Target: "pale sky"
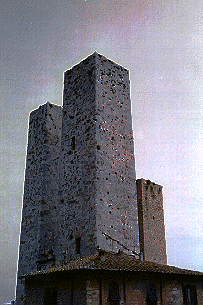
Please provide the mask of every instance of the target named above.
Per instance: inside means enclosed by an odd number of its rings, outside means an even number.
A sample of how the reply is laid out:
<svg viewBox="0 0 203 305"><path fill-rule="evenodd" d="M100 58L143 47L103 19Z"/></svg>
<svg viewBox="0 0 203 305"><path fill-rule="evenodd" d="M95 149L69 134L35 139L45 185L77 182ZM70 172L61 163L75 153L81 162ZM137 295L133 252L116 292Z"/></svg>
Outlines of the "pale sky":
<svg viewBox="0 0 203 305"><path fill-rule="evenodd" d="M163 185L164 207L168 264L184 268L203 271L203 146L202 142L203 132L203 106L202 102L203 88L203 2L194 0L157 0L143 1L107 0L0 0L0 41L1 45L0 58L0 108L1 145L0 164L1 168L0 201L0 305L14 299L18 252L25 162L29 112L48 101L62 106L63 72L70 68L95 51L103 55L130 70L132 110L137 178L144 178Z"/></svg>

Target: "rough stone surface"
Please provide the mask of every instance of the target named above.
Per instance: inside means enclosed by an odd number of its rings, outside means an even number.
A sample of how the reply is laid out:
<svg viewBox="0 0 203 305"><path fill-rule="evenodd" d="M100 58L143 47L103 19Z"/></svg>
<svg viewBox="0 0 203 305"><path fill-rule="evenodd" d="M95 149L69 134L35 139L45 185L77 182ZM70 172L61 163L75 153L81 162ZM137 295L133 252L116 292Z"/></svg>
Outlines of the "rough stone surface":
<svg viewBox="0 0 203 305"><path fill-rule="evenodd" d="M57 220L56 216L56 207L58 200L58 176L62 118L62 108L56 105L51 104L48 102L30 113L26 167L24 187L23 205L22 216L18 268L18 277L36 270L53 264L55 257ZM17 279L17 304L23 304L23 295L24 293L23 284Z"/></svg>
<svg viewBox="0 0 203 305"><path fill-rule="evenodd" d="M83 256L94 254L97 247L107 250L117 251L120 247L123 251L129 251L122 244L128 248L130 253L133 249L139 253L138 234L138 215L136 199L136 185L134 151L132 128L129 71L95 52L70 70L65 72L64 83L63 115L61 147L59 206L59 226L57 263L60 264L74 258L79 254Z"/></svg>
<svg viewBox="0 0 203 305"><path fill-rule="evenodd" d="M182 285L184 282L183 280L182 283L170 278L168 281L166 281L162 280L163 284L162 292L163 296L163 304L170 305L183 305L183 296Z"/></svg>
<svg viewBox="0 0 203 305"><path fill-rule="evenodd" d="M139 219L139 230L140 246L140 250L143 254L145 260L154 262L162 264L167 264L167 262L165 232L164 220L163 203L162 186L156 184L148 180L138 179L137 182L137 199Z"/></svg>

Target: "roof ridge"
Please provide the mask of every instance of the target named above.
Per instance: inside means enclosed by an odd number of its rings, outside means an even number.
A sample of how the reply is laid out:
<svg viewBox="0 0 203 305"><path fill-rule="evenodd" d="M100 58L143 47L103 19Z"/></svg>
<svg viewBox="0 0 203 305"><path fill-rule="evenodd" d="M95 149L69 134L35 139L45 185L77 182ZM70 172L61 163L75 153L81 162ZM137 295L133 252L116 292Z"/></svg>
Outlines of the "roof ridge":
<svg viewBox="0 0 203 305"><path fill-rule="evenodd" d="M147 261L141 261L132 255L115 253L101 250L100 249L97 253L74 260L67 262L67 264L59 266L53 266L41 271L36 271L29 274L31 276L42 274L48 274L56 272L60 272L74 270L79 270L83 269L87 270L107 270L111 271L118 270L116 271L143 272L162 273L173 274L177 274L196 275L203 276L203 272L190 270L168 265L163 265L158 263ZM25 275L21 277L25 277L29 275Z"/></svg>

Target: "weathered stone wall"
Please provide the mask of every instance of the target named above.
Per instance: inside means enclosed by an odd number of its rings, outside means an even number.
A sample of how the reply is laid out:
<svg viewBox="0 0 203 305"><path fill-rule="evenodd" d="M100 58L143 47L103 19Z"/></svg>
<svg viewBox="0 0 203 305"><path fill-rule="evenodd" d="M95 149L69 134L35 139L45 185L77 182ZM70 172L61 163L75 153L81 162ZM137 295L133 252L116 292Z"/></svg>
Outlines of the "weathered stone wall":
<svg viewBox="0 0 203 305"><path fill-rule="evenodd" d="M129 278L130 279L126 280L125 287L126 285L126 301L125 305L134 305L146 304L146 296L144 287L142 281L141 281L138 276L137 280Z"/></svg>
<svg viewBox="0 0 203 305"><path fill-rule="evenodd" d="M86 283L85 278L81 278L79 275L78 277L74 278L73 287L73 303L71 304L78 305L85 305L87 304L86 299L86 292L87 294L86 287Z"/></svg>
<svg viewBox="0 0 203 305"><path fill-rule="evenodd" d="M87 277L86 280L86 299L87 305L101 305L100 302L100 284L100 280L99 278L91 277Z"/></svg>
<svg viewBox="0 0 203 305"><path fill-rule="evenodd" d="M68 276L67 274L61 277L59 276L54 277L50 276L50 277L46 275L43 279L43 276L42 276L36 280L36 283L32 280L27 283L26 290L25 304L34 305L41 305L45 304L45 299L46 289L52 288L56 292L57 296L57 304L64 305L85 305L90 303L87 302L88 296L88 290L85 277L79 274L76 276L72 274Z"/></svg>
<svg viewBox="0 0 203 305"><path fill-rule="evenodd" d="M126 295L126 305L137 304L147 304L147 295L149 291L148 287L150 286L148 285L153 285L155 289L155 293L156 297L157 305L163 305L162 289L159 275L151 274L145 275L147 274L142 274L136 273L136 274L128 276L125 277Z"/></svg>
<svg viewBox="0 0 203 305"><path fill-rule="evenodd" d="M139 225L140 247L140 251L143 252L145 260L163 264L167 264L166 243L165 234L163 203L162 186L156 184L148 180L138 179L137 182L137 198L139 218Z"/></svg>
<svg viewBox="0 0 203 305"><path fill-rule="evenodd" d="M167 277L162 279L162 283L163 287L162 289L163 301L163 305L183 305L183 299L182 284L184 284L180 282L175 279L169 278L168 279Z"/></svg>
<svg viewBox="0 0 203 305"><path fill-rule="evenodd" d="M76 239L80 238L80 254L83 256L95 253L97 246L103 249L117 251L121 246L107 237L102 232L117 240L132 250L139 252L138 237L138 216L136 204L136 187L134 153L132 129L131 107L129 81L129 75L127 70L98 54L94 53L70 70L65 72L64 81L64 93L60 177L60 199L59 204L60 226L60 232L58 240L58 263L64 262L77 256Z"/></svg>
<svg viewBox="0 0 203 305"><path fill-rule="evenodd" d="M45 288L42 286L35 284L31 284L33 285L28 285L26 288L26 293L25 300L23 304L26 305L43 305L44 303L45 292Z"/></svg>
<svg viewBox="0 0 203 305"><path fill-rule="evenodd" d="M57 282L58 294L58 303L61 305L71 305L72 299L73 301L73 296L71 296L71 290L73 290L73 281L69 278L63 277L63 280L59 279L58 284Z"/></svg>
<svg viewBox="0 0 203 305"><path fill-rule="evenodd" d="M61 130L62 118L62 108L58 106L47 103L30 113L28 141L25 176L22 217L18 267L18 277L44 267L54 262L55 250L56 228L57 220L56 209L58 198L58 173L60 149ZM18 279L17 288L17 304L23 304L23 287Z"/></svg>
<svg viewBox="0 0 203 305"><path fill-rule="evenodd" d="M134 250L139 254L138 233L138 215L136 197L136 182L133 135L132 128L131 103L130 95L129 72L130 71L98 54L96 56L96 104L97 108L96 119L96 167L97 185L96 183L97 193L96 205L97 213L97 245L101 248L110 251L112 250L117 252L119 248L123 251L129 253ZM102 232L119 241L119 244L109 239ZM124 248L120 244L123 244L131 250L129 252Z"/></svg>
<svg viewBox="0 0 203 305"><path fill-rule="evenodd" d="M59 264L63 263L70 259L75 259L77 254L76 249L76 238L80 238L80 251L83 256L94 253L96 246L96 238L95 234L96 228L96 222L95 199L96 189L95 184L96 170L95 166L96 158L95 135L96 131L94 118L96 109L95 100L95 80L94 57L91 56L70 70L66 71L64 77L63 119L62 126L61 153L60 176L60 196L58 213L60 218L59 227L58 245L57 250L58 251L57 260Z"/></svg>
<svg viewBox="0 0 203 305"><path fill-rule="evenodd" d="M200 281L200 279L197 285L197 301L199 305L203 305L203 281Z"/></svg>

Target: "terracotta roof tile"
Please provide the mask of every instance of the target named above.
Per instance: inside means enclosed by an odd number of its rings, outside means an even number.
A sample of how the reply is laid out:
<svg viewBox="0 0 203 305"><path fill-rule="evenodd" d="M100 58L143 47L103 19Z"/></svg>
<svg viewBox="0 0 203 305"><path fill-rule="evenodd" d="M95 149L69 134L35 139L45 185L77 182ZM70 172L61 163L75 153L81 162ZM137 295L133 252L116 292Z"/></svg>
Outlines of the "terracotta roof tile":
<svg viewBox="0 0 203 305"><path fill-rule="evenodd" d="M160 273L175 274L196 275L203 276L203 273L201 272L189 270L167 265L163 265L152 262L146 261L140 261L134 255L119 254L103 251L98 252L97 254L85 257L75 260L69 262L65 265L59 266L53 266L48 268L44 270L33 272L28 275L31 276L42 274L50 274L56 272L61 272L69 270L85 269L92 270L112 270L110 271L117 270L139 272L147 272ZM27 275L23 276L26 277Z"/></svg>

